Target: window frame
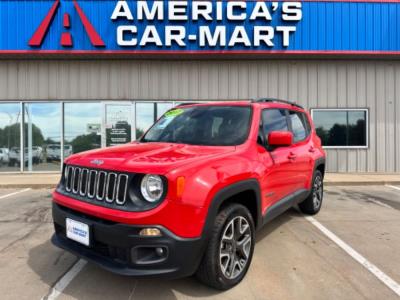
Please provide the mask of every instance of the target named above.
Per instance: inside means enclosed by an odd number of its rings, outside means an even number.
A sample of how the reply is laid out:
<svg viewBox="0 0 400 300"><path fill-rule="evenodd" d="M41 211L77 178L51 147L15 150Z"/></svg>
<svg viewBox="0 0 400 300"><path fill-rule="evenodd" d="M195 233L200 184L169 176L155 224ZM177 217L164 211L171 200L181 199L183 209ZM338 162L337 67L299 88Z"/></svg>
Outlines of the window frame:
<svg viewBox="0 0 400 300"><path fill-rule="evenodd" d="M261 137L263 143L262 147L263 145L268 151L272 150L268 144L268 143L265 136L264 127L263 111L274 110L283 110L285 113L285 117L288 130L288 132L292 132L291 123L290 119L289 118L289 110L285 108L278 108L268 107L270 108L265 108L261 109L260 114L260 122L258 136L260 131L262 132L262 136Z"/></svg>
<svg viewBox="0 0 400 300"><path fill-rule="evenodd" d="M289 109L287 109L287 121L289 125L289 131L292 132L293 136L293 145L297 145L298 144L306 141L310 138L312 130L311 125L310 123L309 125L309 121L305 112L304 111ZM305 131L306 135L304 139L297 141L294 140L294 134L292 120L290 116L290 113L293 112L297 114L300 114L301 116L300 120L304 126ZM309 126L309 128L306 127L307 123Z"/></svg>
<svg viewBox="0 0 400 300"><path fill-rule="evenodd" d="M340 111L338 112L345 111L345 112L354 111L365 112L366 120L366 130L365 135L366 145L364 146L358 145L360 146L321 146L325 149L336 149L343 150L350 149L348 150L355 149L365 149L363 150L369 149L370 143L370 133L369 112L369 108L311 108L310 111L311 117L313 121L313 126L315 129L314 116L314 112L317 111L323 111L321 112L328 111Z"/></svg>

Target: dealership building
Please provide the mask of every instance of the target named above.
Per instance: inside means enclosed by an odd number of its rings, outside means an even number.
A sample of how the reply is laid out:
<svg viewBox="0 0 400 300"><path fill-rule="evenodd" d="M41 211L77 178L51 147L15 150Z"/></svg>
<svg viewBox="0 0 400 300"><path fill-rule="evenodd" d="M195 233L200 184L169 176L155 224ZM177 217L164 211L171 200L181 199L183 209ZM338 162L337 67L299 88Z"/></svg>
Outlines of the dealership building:
<svg viewBox="0 0 400 300"><path fill-rule="evenodd" d="M8 0L0 2L0 172L59 172L63 159L74 153L136 140L163 113L182 102L221 101L267 97L292 100L305 107L311 114L327 152L327 169L331 172L375 172L400 173L400 3L396 1L313 1L292 2L248 1L168 1L56 0Z"/></svg>

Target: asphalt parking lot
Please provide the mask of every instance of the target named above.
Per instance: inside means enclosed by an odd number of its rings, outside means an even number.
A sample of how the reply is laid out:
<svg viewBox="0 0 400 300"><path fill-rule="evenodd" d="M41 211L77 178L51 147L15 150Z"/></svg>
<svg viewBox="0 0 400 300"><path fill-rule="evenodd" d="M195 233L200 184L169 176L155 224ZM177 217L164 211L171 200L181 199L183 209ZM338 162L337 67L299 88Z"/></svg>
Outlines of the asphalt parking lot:
<svg viewBox="0 0 400 300"><path fill-rule="evenodd" d="M325 199L321 213L314 220L367 260L369 269L364 266L330 238L328 234L306 219L296 209L292 209L269 224L257 234L257 243L252 265L244 281L232 290L222 293L200 285L194 278L189 278L171 281L153 280L140 280L114 275L90 264L86 264L75 257L52 246L49 240L53 232L51 214L51 190L14 190L0 189L0 266L0 299L9 299L127 299L284 299L399 299L394 290L389 288L374 274L374 270L381 271L381 279L390 279L395 289L400 282L400 188L386 186L338 187L326 187Z"/></svg>

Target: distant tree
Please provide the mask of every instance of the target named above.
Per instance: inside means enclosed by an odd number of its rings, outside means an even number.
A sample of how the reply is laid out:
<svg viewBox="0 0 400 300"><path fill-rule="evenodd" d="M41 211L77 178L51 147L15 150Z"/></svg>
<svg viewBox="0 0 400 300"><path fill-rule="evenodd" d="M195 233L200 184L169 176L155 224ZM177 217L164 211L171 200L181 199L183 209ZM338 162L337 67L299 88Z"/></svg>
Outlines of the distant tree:
<svg viewBox="0 0 400 300"><path fill-rule="evenodd" d="M71 144L73 148L73 153L77 153L101 147L100 138L100 136L95 133L90 133L92 134L78 136L72 140Z"/></svg>
<svg viewBox="0 0 400 300"><path fill-rule="evenodd" d="M345 125L334 124L332 128L329 131L329 135L328 144L326 145L345 146L347 143L347 126Z"/></svg>
<svg viewBox="0 0 400 300"><path fill-rule="evenodd" d="M138 139L144 135L144 130L140 128L136 128L136 139Z"/></svg>
<svg viewBox="0 0 400 300"><path fill-rule="evenodd" d="M349 126L349 144L353 146L366 145L366 124L365 120L361 119L359 119L356 124L352 125Z"/></svg>
<svg viewBox="0 0 400 300"><path fill-rule="evenodd" d="M48 138L43 142L47 145L54 144L60 145L60 142L56 142L56 141L50 138Z"/></svg>
<svg viewBox="0 0 400 300"><path fill-rule="evenodd" d="M32 145L35 146L43 146L44 144L44 137L41 131L41 129L34 124L32 124ZM24 127L25 137L25 145L28 146L29 137L28 136L28 125L26 122Z"/></svg>
<svg viewBox="0 0 400 300"><path fill-rule="evenodd" d="M1 129L0 134L0 147L5 148L19 147L20 143L20 123L16 123L11 125L4 127L4 129Z"/></svg>
<svg viewBox="0 0 400 300"><path fill-rule="evenodd" d="M318 127L317 129L316 127L316 132L319 137L320 137L322 144L323 145L327 145L329 141L329 131L326 130L322 127Z"/></svg>

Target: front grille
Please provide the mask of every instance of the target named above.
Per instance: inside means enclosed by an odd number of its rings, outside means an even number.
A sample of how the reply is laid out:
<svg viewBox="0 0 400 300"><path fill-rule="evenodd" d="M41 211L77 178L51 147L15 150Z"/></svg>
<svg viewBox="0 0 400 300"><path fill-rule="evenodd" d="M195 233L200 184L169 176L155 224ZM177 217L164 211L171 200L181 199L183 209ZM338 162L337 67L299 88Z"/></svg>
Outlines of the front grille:
<svg viewBox="0 0 400 300"><path fill-rule="evenodd" d="M97 170L73 166L66 166L64 173L64 183L65 191L70 194L102 202L106 202L110 204L116 203L118 205L124 205L126 201L129 181L129 176L126 174L118 174L114 172L110 172L101 170Z"/></svg>

